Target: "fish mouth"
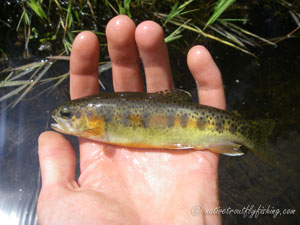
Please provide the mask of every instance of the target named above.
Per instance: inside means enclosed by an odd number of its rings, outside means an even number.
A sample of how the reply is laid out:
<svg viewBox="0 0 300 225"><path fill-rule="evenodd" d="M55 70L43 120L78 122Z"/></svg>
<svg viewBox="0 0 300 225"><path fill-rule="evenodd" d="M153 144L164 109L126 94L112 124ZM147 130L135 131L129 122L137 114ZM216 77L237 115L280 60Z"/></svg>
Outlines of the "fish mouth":
<svg viewBox="0 0 300 225"><path fill-rule="evenodd" d="M51 128L57 131L61 131L59 132L63 131L61 127L58 123L53 123L49 126L51 126Z"/></svg>
<svg viewBox="0 0 300 225"><path fill-rule="evenodd" d="M59 132L66 133L70 133L74 132L74 128L72 127L71 126L68 122L63 119L56 117L52 115L52 117L55 121L57 123L51 123L51 128Z"/></svg>
<svg viewBox="0 0 300 225"><path fill-rule="evenodd" d="M61 131L59 132L63 131L63 129L59 122L58 123L58 118L56 118L53 114L52 117L54 119L56 123L51 123L51 125L50 125L52 129L56 130L57 131Z"/></svg>

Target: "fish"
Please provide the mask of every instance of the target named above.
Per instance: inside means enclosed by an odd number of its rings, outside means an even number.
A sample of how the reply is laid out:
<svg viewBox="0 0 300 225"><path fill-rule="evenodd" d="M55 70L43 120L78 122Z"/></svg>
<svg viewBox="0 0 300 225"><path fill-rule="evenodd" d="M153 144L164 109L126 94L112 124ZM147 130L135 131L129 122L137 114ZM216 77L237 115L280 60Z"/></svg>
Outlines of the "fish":
<svg viewBox="0 0 300 225"><path fill-rule="evenodd" d="M240 156L245 154L246 149L251 151L262 158L266 158L271 151L266 139L270 134L274 126L274 121L270 119L258 120L247 120L237 113L200 104L193 102L192 97L187 91L177 89L152 93L138 92L121 92L103 93L74 100L61 105L53 111L52 116L56 122L50 125L55 130L65 134L72 135L110 144L128 147L147 149L182 149L209 150L213 152L231 156Z"/></svg>

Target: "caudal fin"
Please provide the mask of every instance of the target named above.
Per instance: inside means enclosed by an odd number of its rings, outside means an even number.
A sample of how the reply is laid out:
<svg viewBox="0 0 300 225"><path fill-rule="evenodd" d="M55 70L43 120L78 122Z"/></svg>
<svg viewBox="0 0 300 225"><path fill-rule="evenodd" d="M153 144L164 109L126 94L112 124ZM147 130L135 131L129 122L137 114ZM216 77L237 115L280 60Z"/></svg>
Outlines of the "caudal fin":
<svg viewBox="0 0 300 225"><path fill-rule="evenodd" d="M273 166L277 165L274 155L268 143L268 137L271 133L275 125L275 124L274 120L268 119L264 119L266 120L253 121L253 124L255 124L258 130L257 131L257 135L258 135L255 142L254 149L251 149L255 155L256 155L264 161Z"/></svg>

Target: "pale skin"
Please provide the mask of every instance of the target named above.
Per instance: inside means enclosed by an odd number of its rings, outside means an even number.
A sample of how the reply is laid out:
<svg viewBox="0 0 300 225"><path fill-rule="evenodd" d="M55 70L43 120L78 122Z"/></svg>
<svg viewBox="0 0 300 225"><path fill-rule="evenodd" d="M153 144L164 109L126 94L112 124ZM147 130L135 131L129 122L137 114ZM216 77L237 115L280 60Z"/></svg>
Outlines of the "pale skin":
<svg viewBox="0 0 300 225"><path fill-rule="evenodd" d="M219 215L205 215L198 209L213 209L219 206L218 193L218 155L209 151L165 150L156 150L150 149L140 150L113 146L85 139L79 137L80 157L80 177L75 181L75 154L72 146L63 135L49 131L41 134L39 138L39 156L42 178L42 189L39 197L37 209L38 221L40 225L84 224L95 225L113 224L148 225L179 225L221 224L221 219ZM141 58L145 69L147 92L153 92L175 88L170 71L168 54L162 29L159 25L151 21L144 21L136 27L132 20L125 16L117 16L108 23L106 30L109 53L112 63L114 91L144 91L141 78L138 59ZM97 38L92 32L82 32L76 38L73 45L70 62L70 94L73 99L99 93L97 72L99 55ZM187 62L190 70L197 84L200 103L220 108L225 110L225 102L223 86L221 75L209 52L202 46L195 46L188 51ZM192 212L195 206L197 211Z"/></svg>

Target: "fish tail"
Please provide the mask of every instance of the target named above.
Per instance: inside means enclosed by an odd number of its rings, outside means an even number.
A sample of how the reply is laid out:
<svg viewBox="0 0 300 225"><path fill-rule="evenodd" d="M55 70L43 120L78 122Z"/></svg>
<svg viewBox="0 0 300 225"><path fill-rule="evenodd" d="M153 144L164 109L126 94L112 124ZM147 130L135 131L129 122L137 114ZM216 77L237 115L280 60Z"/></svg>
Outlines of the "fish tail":
<svg viewBox="0 0 300 225"><path fill-rule="evenodd" d="M256 140L254 143L254 147L252 150L254 154L264 161L273 166L277 166L277 163L268 143L268 137L271 133L275 125L275 121L270 119L263 119L265 120L252 121L252 122L257 128L256 127L258 136Z"/></svg>

